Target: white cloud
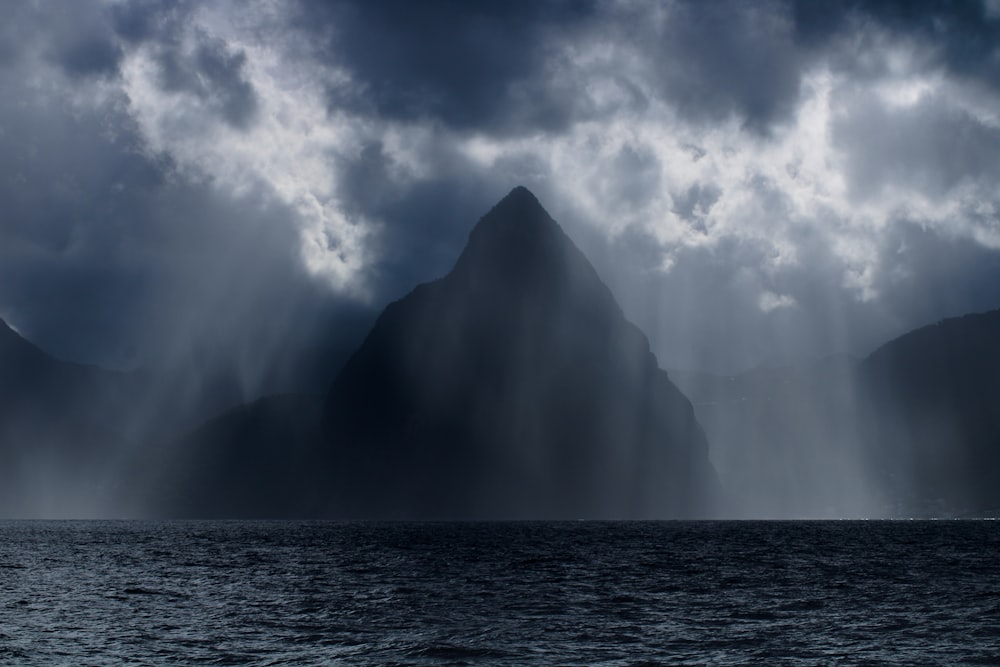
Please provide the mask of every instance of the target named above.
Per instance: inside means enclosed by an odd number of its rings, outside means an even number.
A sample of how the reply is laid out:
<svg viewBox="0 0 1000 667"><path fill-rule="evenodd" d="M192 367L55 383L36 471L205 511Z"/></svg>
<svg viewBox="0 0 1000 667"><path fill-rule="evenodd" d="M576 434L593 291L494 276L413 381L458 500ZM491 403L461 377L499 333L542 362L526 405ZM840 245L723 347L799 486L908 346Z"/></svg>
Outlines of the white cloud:
<svg viewBox="0 0 1000 667"><path fill-rule="evenodd" d="M786 294L778 294L770 291L766 291L760 294L758 301L758 306L761 311L767 313L775 310L795 306L796 302L794 298Z"/></svg>
<svg viewBox="0 0 1000 667"><path fill-rule="evenodd" d="M368 237L372 221L347 218L337 201L333 169L335 155L359 150L359 138L368 131L358 119L328 114L322 86L343 73L303 61L287 62L289 54L282 51L289 38L278 23L225 21L207 5L194 14L183 33L181 48L191 52L203 36L223 39L231 51L245 53L245 75L255 91L258 107L251 125L243 130L229 126L207 102L181 92L164 91L159 84L155 45L147 45L129 53L123 65L124 91L150 151L169 154L181 168L230 191L237 196L265 188L298 214L303 262L310 271L328 281L335 289L362 294L366 288L360 278L369 256ZM241 6L225 16L266 17L270 4L261 2Z"/></svg>

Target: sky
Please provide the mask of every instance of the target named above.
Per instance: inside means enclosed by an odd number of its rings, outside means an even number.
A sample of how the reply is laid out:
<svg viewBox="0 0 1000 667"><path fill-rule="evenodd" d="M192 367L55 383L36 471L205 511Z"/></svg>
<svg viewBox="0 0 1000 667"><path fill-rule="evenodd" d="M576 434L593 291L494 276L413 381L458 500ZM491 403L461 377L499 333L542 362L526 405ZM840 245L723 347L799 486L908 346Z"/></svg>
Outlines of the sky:
<svg viewBox="0 0 1000 667"><path fill-rule="evenodd" d="M946 317L1000 306L1000 0L941 2L707 1L394 1L228 0L184 1L12 0L0 6L0 318L58 357L115 367L197 367L222 358L239 370L248 394L295 383L283 374L304 349L346 355L383 305L449 270L477 219L516 185L528 186L592 261L631 319L645 331L663 367L727 372L835 353L863 356L894 336Z"/></svg>

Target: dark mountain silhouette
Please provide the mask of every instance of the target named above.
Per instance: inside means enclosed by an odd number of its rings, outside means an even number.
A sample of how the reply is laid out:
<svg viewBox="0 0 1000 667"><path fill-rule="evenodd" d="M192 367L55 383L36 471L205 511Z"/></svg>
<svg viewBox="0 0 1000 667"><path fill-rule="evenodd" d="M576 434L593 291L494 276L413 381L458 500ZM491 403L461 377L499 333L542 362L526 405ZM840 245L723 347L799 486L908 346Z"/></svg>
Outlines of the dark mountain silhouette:
<svg viewBox="0 0 1000 667"><path fill-rule="evenodd" d="M118 498L118 504L128 509L129 515L174 518L298 518L317 516L330 481L329 459L323 455L322 418L323 396L308 394L287 394L261 398L249 404L235 407L205 422L190 432L153 448L137 461Z"/></svg>
<svg viewBox="0 0 1000 667"><path fill-rule="evenodd" d="M859 371L865 407L862 417L862 430L876 467L899 504L928 513L979 513L1000 508L1000 309L988 312L947 319L911 332L879 348L864 361Z"/></svg>
<svg viewBox="0 0 1000 667"><path fill-rule="evenodd" d="M0 368L4 369L0 377L0 414L9 417L19 412L41 410L64 413L68 411L82 394L93 394L117 381L116 374L96 367L58 361L22 337L0 319Z"/></svg>
<svg viewBox="0 0 1000 667"><path fill-rule="evenodd" d="M347 515L401 517L662 517L703 515L712 511L719 492L701 429L689 402L658 367L644 335L628 321L588 261L527 190L519 186L480 220L452 271L441 280L421 285L383 311L371 332L335 380L326 403L326 427L337 472L332 508Z"/></svg>
<svg viewBox="0 0 1000 667"><path fill-rule="evenodd" d="M130 389L127 376L95 367L59 361L26 340L0 319L0 516L17 517L44 516L71 501L82 515L98 509L99 497L106 482L106 462L110 454L123 446L123 439L116 426L124 420L124 398Z"/></svg>

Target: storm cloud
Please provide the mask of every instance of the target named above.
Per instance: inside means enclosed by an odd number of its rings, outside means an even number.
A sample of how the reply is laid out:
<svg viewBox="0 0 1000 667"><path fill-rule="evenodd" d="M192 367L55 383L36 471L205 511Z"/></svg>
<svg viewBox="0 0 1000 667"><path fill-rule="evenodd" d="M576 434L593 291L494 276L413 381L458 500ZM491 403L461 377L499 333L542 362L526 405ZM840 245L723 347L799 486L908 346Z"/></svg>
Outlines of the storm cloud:
<svg viewBox="0 0 1000 667"><path fill-rule="evenodd" d="M666 366L732 371L797 355L866 352L889 337L941 317L1000 306L1000 193L1000 6L995 2L524 2L95 2L5 3L0 22L0 316L60 357L127 367L209 354L241 370L248 395L298 381L275 376L278 351L325 348L347 351L380 306L448 270L476 219L517 183L530 188L592 260Z"/></svg>
<svg viewBox="0 0 1000 667"><path fill-rule="evenodd" d="M582 83L563 49L564 42L583 29L596 13L592 2L514 3L498 1L470 3L459 0L437 0L416 4L402 0L389 0L371 3L301 2L297 23L317 37L321 55L327 61L344 65L350 73L350 79L329 89L329 103L333 108L343 107L403 122L437 122L454 129L518 134L536 131L550 132L565 129L581 110L576 108Z"/></svg>

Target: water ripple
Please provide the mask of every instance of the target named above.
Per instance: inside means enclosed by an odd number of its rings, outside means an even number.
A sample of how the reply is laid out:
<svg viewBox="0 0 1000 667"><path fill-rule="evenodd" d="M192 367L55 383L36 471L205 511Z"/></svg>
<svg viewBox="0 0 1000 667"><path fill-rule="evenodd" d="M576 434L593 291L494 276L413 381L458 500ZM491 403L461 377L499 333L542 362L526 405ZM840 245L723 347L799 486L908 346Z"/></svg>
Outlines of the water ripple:
<svg viewBox="0 0 1000 667"><path fill-rule="evenodd" d="M1000 553L1000 522L871 522L366 524L306 522L2 522L0 530L0 665L50 664L375 665L629 665L1000 664L1000 581L995 554Z"/></svg>

